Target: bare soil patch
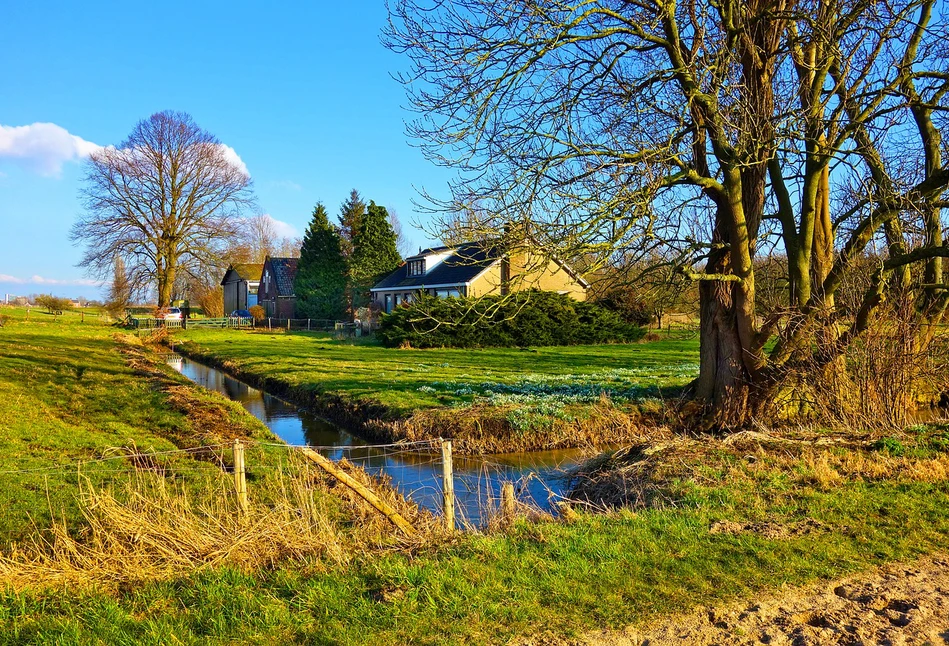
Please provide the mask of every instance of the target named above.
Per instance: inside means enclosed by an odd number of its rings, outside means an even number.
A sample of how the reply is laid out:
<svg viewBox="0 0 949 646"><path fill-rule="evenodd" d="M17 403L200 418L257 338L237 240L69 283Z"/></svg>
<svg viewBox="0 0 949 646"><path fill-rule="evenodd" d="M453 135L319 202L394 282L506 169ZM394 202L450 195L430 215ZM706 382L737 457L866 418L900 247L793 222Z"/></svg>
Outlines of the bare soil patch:
<svg viewBox="0 0 949 646"><path fill-rule="evenodd" d="M884 644L891 645L949 645L949 557L939 554L908 564L893 564L868 573L829 583L782 591L759 598L712 608L697 607L692 612L666 619L652 626L630 627L622 631L604 631L591 634L574 643L594 646L735 645L837 645L856 646ZM554 643L546 640L533 643Z"/></svg>

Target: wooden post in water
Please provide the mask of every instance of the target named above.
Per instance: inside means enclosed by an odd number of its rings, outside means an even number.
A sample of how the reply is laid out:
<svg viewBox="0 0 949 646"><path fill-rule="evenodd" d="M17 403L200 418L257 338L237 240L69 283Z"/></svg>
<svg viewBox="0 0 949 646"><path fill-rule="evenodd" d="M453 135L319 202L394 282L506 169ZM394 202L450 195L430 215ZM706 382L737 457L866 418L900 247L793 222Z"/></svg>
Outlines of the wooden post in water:
<svg viewBox="0 0 949 646"><path fill-rule="evenodd" d="M506 482L502 484L501 495L501 515L504 522L507 523L513 521L515 514L515 508L514 485L510 482Z"/></svg>
<svg viewBox="0 0 949 646"><path fill-rule="evenodd" d="M239 440L235 439L233 449L234 474L236 494L240 510L243 515L247 514L249 507L247 492L244 450L244 446Z"/></svg>
<svg viewBox="0 0 949 646"><path fill-rule="evenodd" d="M367 487L356 480L324 456L309 448L302 448L301 452L306 457L317 464L342 483L350 488L384 515L391 522L407 535L414 536L416 531L409 522Z"/></svg>
<svg viewBox="0 0 949 646"><path fill-rule="evenodd" d="M452 445L451 441L442 440L441 446L442 450L443 468L443 507L446 529L452 532L455 528L455 501L453 481L452 452Z"/></svg>

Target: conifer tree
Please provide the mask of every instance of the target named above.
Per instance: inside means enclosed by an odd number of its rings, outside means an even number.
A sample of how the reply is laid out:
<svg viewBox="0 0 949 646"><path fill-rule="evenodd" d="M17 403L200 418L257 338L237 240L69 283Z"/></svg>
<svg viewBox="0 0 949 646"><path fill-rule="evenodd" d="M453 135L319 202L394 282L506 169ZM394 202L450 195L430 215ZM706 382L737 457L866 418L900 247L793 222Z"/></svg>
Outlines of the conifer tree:
<svg viewBox="0 0 949 646"><path fill-rule="evenodd" d="M339 218L340 225L339 230L342 251L345 258L349 258L353 249L353 245L352 241L360 221L366 210L366 206L359 193L354 187L348 198L341 204Z"/></svg>
<svg viewBox="0 0 949 646"><path fill-rule="evenodd" d="M402 259L397 249L396 235L389 221L387 209L371 201L353 236L353 250L349 260L349 275L352 294L352 305L354 309L364 306L368 303L369 289L384 276L401 265Z"/></svg>
<svg viewBox="0 0 949 646"><path fill-rule="evenodd" d="M345 309L346 263L341 252L339 235L336 229L329 221L326 210L322 203L318 203L314 208L311 221L304 235L294 286L297 297L296 308L300 316L308 318L325 319L338 319L342 317Z"/></svg>

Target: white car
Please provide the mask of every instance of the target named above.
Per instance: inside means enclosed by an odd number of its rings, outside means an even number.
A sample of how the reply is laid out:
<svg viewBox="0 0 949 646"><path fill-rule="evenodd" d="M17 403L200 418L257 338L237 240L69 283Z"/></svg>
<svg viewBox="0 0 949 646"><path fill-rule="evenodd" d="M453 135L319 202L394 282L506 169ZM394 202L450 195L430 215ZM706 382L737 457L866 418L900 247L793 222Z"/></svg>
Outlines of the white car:
<svg viewBox="0 0 949 646"><path fill-rule="evenodd" d="M165 320L180 320L183 318L180 308L172 307L161 313L158 317Z"/></svg>

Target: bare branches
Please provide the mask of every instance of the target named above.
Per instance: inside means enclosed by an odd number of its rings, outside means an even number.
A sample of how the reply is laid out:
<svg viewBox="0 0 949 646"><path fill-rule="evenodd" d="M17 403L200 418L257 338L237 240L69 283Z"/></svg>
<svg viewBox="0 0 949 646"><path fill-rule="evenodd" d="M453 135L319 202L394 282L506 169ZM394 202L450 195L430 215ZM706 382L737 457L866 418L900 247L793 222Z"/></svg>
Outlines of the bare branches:
<svg viewBox="0 0 949 646"><path fill-rule="evenodd" d="M86 247L81 264L93 275L106 276L112 269L117 257L124 261L128 280L133 290L157 289L160 306L168 306L178 271L189 272L212 265L219 258L228 239L236 233L233 217L253 204L250 176L231 149L197 126L188 114L162 111L137 124L128 139L117 147L109 147L93 153L86 165L85 185L81 192L85 211L73 226L70 238Z"/></svg>
<svg viewBox="0 0 949 646"><path fill-rule="evenodd" d="M769 363L780 364L811 350L806 338L819 326L857 325L833 301L870 245L885 245L890 260L916 258L917 251L945 249L944 205L949 202L945 128L949 127L949 29L945 9L935 0L538 0L530 3L491 3L489 0L399 0L391 8L385 42L408 57L412 69L403 79L418 118L408 127L425 154L458 172L448 200L428 200L428 207L438 217L433 231L449 228L482 238L498 237L513 222L542 242L547 251L594 273L615 263L673 259L683 269L676 275L696 279L703 295L703 373L716 400L726 396L713 382L723 373L748 384ZM756 299L756 257L769 240L776 252L785 254L786 296L773 312L761 312ZM901 290L944 284L941 251L920 252L919 260L895 265ZM936 288L915 301L921 312L946 311L949 300ZM768 357L762 347L773 330L781 339ZM881 294L897 286L882 283Z"/></svg>

